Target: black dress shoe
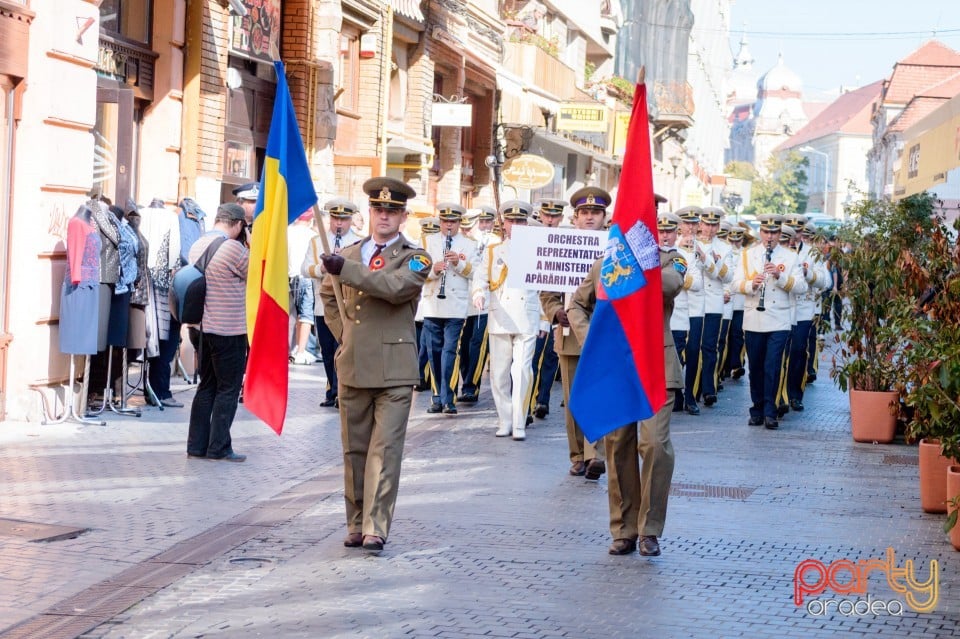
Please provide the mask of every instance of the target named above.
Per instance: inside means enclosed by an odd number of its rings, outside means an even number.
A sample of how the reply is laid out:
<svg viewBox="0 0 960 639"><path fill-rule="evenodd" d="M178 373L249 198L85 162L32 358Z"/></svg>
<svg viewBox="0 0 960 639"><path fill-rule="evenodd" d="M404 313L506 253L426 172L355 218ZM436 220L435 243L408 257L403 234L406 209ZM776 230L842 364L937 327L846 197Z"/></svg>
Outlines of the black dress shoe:
<svg viewBox="0 0 960 639"><path fill-rule="evenodd" d="M800 412L804 410L804 406L801 400L791 400L789 404L791 410L795 411Z"/></svg>
<svg viewBox="0 0 960 639"><path fill-rule="evenodd" d="M246 459L246 455L238 454L232 451L225 455L218 457L210 457L208 454L207 458L212 460L234 462L244 462Z"/></svg>
<svg viewBox="0 0 960 639"><path fill-rule="evenodd" d="M764 424L765 428L770 430L774 430L778 429L779 425L777 419L769 417L764 418Z"/></svg>
<svg viewBox="0 0 960 639"><path fill-rule="evenodd" d="M751 416L748 421L748 425L753 426L760 426L764 424L764 418L760 416Z"/></svg>
<svg viewBox="0 0 960 639"><path fill-rule="evenodd" d="M600 459L594 458L587 463L584 475L585 479L594 481L598 480L601 475L605 473L605 462Z"/></svg>
<svg viewBox="0 0 960 639"><path fill-rule="evenodd" d="M343 543L344 546L350 548L360 547L363 542L363 537L362 533L357 532L353 533L349 533L344 540Z"/></svg>
<svg viewBox="0 0 960 639"><path fill-rule="evenodd" d="M430 385L425 381L421 381L413 387L413 390L417 392L423 392L429 389Z"/></svg>
<svg viewBox="0 0 960 639"><path fill-rule="evenodd" d="M471 394L466 394L460 395L457 399L458 402L465 403L476 403L478 400L478 396L475 392Z"/></svg>
<svg viewBox="0 0 960 639"><path fill-rule="evenodd" d="M206 459L206 454L198 454L192 453L188 451L187 454L188 459Z"/></svg>
<svg viewBox="0 0 960 639"><path fill-rule="evenodd" d="M708 407L713 406L717 401L717 395L706 395L704 398L704 404Z"/></svg>
<svg viewBox="0 0 960 639"><path fill-rule="evenodd" d="M685 409L688 414L693 415L700 415L700 411L699 407L696 403L692 403L687 405Z"/></svg>
<svg viewBox="0 0 960 639"><path fill-rule="evenodd" d="M438 403L434 403L425 411L430 414L434 414L441 413L443 409L442 405Z"/></svg>
<svg viewBox="0 0 960 639"><path fill-rule="evenodd" d="M818 376L814 373L808 373L807 377L806 378L806 384L810 384L816 381L817 377Z"/></svg>
<svg viewBox="0 0 960 639"><path fill-rule="evenodd" d="M625 555L633 553L636 549L637 540L631 539L616 539L610 546L608 550L608 554L613 555Z"/></svg>
<svg viewBox="0 0 960 639"><path fill-rule="evenodd" d="M738 367L731 372L731 377L735 380L741 378L745 373L744 368Z"/></svg>
<svg viewBox="0 0 960 639"><path fill-rule="evenodd" d="M533 416L531 415L527 415L525 423L526 426L533 424L534 420Z"/></svg>
<svg viewBox="0 0 960 639"><path fill-rule="evenodd" d="M372 535L363 535L362 545L363 549L367 551L378 553L383 550L385 541L381 537Z"/></svg>
<svg viewBox="0 0 960 639"><path fill-rule="evenodd" d="M781 404L777 406L777 417L782 418L789 412L790 408L787 404Z"/></svg>
<svg viewBox="0 0 960 639"><path fill-rule="evenodd" d="M659 556L661 553L657 538L656 536L648 535L641 536L639 544L639 551L642 556Z"/></svg>
<svg viewBox="0 0 960 639"><path fill-rule="evenodd" d="M456 407L452 404L448 404L443 407L443 413L446 414L456 415L458 412Z"/></svg>
<svg viewBox="0 0 960 639"><path fill-rule="evenodd" d="M549 406L542 404L537 404L534 410L534 415L539 419L544 419L549 412Z"/></svg>
<svg viewBox="0 0 960 639"><path fill-rule="evenodd" d="M337 400L336 396L331 398L327 399L319 403L321 407L332 407L337 404Z"/></svg>

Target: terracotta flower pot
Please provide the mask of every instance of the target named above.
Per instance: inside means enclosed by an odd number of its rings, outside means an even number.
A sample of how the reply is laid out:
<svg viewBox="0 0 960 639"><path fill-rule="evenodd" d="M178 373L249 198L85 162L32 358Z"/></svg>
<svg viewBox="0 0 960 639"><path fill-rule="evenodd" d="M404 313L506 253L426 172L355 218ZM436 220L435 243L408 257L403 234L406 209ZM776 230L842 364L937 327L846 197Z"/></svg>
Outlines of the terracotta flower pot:
<svg viewBox="0 0 960 639"><path fill-rule="evenodd" d="M952 465L947 470L945 486L947 498L949 500L956 496L960 496L960 466ZM955 550L960 550L960 522L949 531L950 541ZM957 508L952 507L948 508L951 512Z"/></svg>
<svg viewBox="0 0 960 639"><path fill-rule="evenodd" d="M940 443L936 440L920 439L919 448L920 500L923 511L930 513L946 513L946 484L947 470L952 461L940 454Z"/></svg>
<svg viewBox="0 0 960 639"><path fill-rule="evenodd" d="M898 400L898 393L894 391L863 391L850 389L850 408L853 440L857 442L880 443L890 443L894 438L896 427L896 418L892 408Z"/></svg>

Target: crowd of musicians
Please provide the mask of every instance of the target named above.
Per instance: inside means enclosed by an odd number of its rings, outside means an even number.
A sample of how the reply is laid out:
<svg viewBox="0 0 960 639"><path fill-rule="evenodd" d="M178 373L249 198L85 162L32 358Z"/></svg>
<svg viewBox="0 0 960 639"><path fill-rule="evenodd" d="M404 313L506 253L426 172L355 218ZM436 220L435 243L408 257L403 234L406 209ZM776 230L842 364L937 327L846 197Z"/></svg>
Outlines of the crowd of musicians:
<svg viewBox="0 0 960 639"><path fill-rule="evenodd" d="M574 293L513 288L507 272L526 248L510 240L517 225L567 226L583 230L603 230L610 222L610 194L596 187L581 188L567 201L547 198L533 203L517 200L469 211L456 202L439 203L433 216L421 219L418 240L401 233L407 222L407 200L416 195L407 184L388 178L374 178L363 186L369 197L370 237L360 240L350 228L359 206L339 198L324 205L327 252L319 235L309 240L300 271L290 276L313 282L315 313L313 321L329 383L321 405L339 408L344 449L348 535L343 544L378 553L386 542L395 503L403 443L413 390L432 395L426 412L454 416L483 395L485 378L498 415L490 430L497 437L525 441L528 427L559 405L564 410L571 475L594 480L608 472L612 554L658 555L674 461L669 434L670 414L683 411L695 416L716 406L725 384L747 375L750 389L749 424L774 430L787 413L803 411L804 387L817 378L817 324L824 296L834 285L822 239L803 215L760 215L758 231L726 221L722 208L691 206L658 215L663 297L664 324L665 366L669 402L647 421L624 425L597 442L586 441L568 407L570 392L595 301L600 260ZM564 401L551 403L550 394L559 374ZM303 346L295 346L291 359L298 363Z"/></svg>

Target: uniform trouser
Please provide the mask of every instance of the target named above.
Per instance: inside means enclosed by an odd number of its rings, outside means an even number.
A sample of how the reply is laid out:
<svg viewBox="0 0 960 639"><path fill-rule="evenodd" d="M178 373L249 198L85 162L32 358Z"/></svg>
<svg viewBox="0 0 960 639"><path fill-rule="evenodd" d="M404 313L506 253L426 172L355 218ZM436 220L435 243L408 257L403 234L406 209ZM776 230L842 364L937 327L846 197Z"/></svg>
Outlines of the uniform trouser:
<svg viewBox="0 0 960 639"><path fill-rule="evenodd" d="M808 333L807 354L807 375L810 376L816 375L818 370L818 341L817 339L819 331L817 326L820 320L819 316L815 315Z"/></svg>
<svg viewBox="0 0 960 639"><path fill-rule="evenodd" d="M725 378L727 373L726 364L728 353L730 328L732 319L722 318L720 325L718 344L718 359L716 379L721 380Z"/></svg>
<svg viewBox="0 0 960 639"><path fill-rule="evenodd" d="M247 335L224 336L204 332L201 337L199 370L200 380L191 407L188 431L187 452L192 455L219 458L233 452L230 431L238 405L247 356Z"/></svg>
<svg viewBox="0 0 960 639"><path fill-rule="evenodd" d="M429 355L428 359L433 395L433 403L440 403L445 406L454 404L460 337L464 322L464 318L425 318L423 324L424 339L428 346Z"/></svg>
<svg viewBox="0 0 960 639"><path fill-rule="evenodd" d="M635 539L640 535L661 536L664 528L675 458L669 431L673 402L669 399L654 416L639 423L639 442L637 423L632 423L604 436L608 466L608 495L610 514L610 530L614 539ZM638 458L642 460L642 469Z"/></svg>
<svg viewBox="0 0 960 639"><path fill-rule="evenodd" d="M382 388L358 388L340 384L339 391L341 429L344 463L344 494L348 532L375 535L387 540L393 515L398 489L405 436L412 395L411 385Z"/></svg>
<svg viewBox="0 0 960 639"><path fill-rule="evenodd" d="M675 346L681 365L684 365L686 357L685 348L687 336L687 331L676 330L672 330ZM683 388L678 388L673 391L675 399L674 404L674 410L680 411L684 409Z"/></svg>
<svg viewBox="0 0 960 639"><path fill-rule="evenodd" d="M538 336L532 362L533 374L533 391L535 395L534 403L549 406L551 390L557 373L559 363L558 356L554 348L554 333L551 329L543 338Z"/></svg>
<svg viewBox="0 0 960 639"><path fill-rule="evenodd" d="M701 365L700 386L703 396L716 395L718 355L717 351L720 337L720 326L722 317L720 313L704 314L701 344L701 354L702 360Z"/></svg>
<svg viewBox="0 0 960 639"><path fill-rule="evenodd" d="M563 393L564 397L566 431L568 442L569 457L571 462L588 461L595 458L604 459L603 441L592 443L586 440L579 426L576 422L570 410L570 393L580 357L576 355L559 355L559 365L561 373Z"/></svg>
<svg viewBox="0 0 960 639"><path fill-rule="evenodd" d="M338 344L336 339L325 323L323 316L315 316L315 328L323 365L327 379L327 387L325 393L325 399L330 400L337 397L338 381L334 360L336 351Z"/></svg>
<svg viewBox="0 0 960 639"><path fill-rule="evenodd" d="M729 373L739 368L743 368L744 344L743 321L743 310L734 310L730 323L726 362L725 361L726 371Z"/></svg>
<svg viewBox="0 0 960 639"><path fill-rule="evenodd" d="M532 386L532 361L536 340L536 334L489 334L490 358L490 376L491 390L498 415L500 430L511 430L514 434L525 431L527 409Z"/></svg>
<svg viewBox="0 0 960 639"><path fill-rule="evenodd" d="M777 396L779 388L785 346L790 334L789 329L765 333L746 331L745 335L749 372L751 402L750 413L751 417L760 417L777 418Z"/></svg>
<svg viewBox="0 0 960 639"><path fill-rule="evenodd" d="M685 346L685 373L684 400L687 406L696 405L696 397L699 391L697 382L701 364L701 353L700 348L702 340L704 318L691 316L689 319L690 325Z"/></svg>
<svg viewBox="0 0 960 639"><path fill-rule="evenodd" d="M808 320L799 321L793 326L790 341L790 348L787 375L787 395L789 400L802 400L807 371L808 357L809 335L812 329L812 321Z"/></svg>
<svg viewBox="0 0 960 639"><path fill-rule="evenodd" d="M417 332L418 356L418 370L421 381L428 381L429 373L429 344L426 338L426 334L423 328L423 321L416 322Z"/></svg>
<svg viewBox="0 0 960 639"><path fill-rule="evenodd" d="M462 394L477 394L484 366L486 362L488 350L487 320L489 316L485 313L474 316L467 317L465 325L464 335L466 336L469 329L469 341L466 346L463 341L466 337L462 337L461 346L460 370L462 382Z"/></svg>

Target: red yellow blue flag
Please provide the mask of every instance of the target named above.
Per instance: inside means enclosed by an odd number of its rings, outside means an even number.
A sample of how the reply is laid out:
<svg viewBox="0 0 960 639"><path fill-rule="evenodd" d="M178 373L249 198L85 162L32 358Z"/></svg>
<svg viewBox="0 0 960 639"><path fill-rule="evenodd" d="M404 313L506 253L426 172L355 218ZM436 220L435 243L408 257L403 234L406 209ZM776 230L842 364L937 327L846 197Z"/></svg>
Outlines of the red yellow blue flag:
<svg viewBox="0 0 960 639"><path fill-rule="evenodd" d="M571 389L570 409L585 436L591 441L632 422L650 418L662 407L666 400L661 279L656 223L656 207L653 187L646 89L643 83L636 87L614 213L596 290L597 300Z"/></svg>
<svg viewBox="0 0 960 639"><path fill-rule="evenodd" d="M277 86L263 169L250 244L250 260L246 293L247 326L250 349L247 362L244 395L246 407L279 434L283 431L288 393L288 335L289 299L287 237L287 226L315 205L317 200L282 62L276 60Z"/></svg>

